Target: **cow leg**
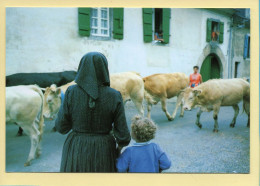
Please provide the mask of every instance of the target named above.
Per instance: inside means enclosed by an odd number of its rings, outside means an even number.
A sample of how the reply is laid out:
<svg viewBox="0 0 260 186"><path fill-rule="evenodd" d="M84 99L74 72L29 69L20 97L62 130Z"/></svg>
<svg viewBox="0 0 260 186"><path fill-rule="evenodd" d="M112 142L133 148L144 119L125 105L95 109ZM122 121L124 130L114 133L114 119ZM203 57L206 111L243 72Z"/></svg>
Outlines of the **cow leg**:
<svg viewBox="0 0 260 186"><path fill-rule="evenodd" d="M232 106L234 110L234 116L232 122L231 121L230 127L233 128L235 127L236 119L239 112L239 108L238 105L234 105Z"/></svg>
<svg viewBox="0 0 260 186"><path fill-rule="evenodd" d="M168 118L169 121L172 121L174 118L171 117L167 110L166 103L166 98L162 98L161 101L162 109L165 113L167 118Z"/></svg>
<svg viewBox="0 0 260 186"><path fill-rule="evenodd" d="M196 125L197 125L201 130L202 126L200 122L200 118L202 112L203 112L200 108L197 113Z"/></svg>
<svg viewBox="0 0 260 186"><path fill-rule="evenodd" d="M39 136L40 132L37 129L34 124L30 126L27 126L23 127L23 128L25 132L26 133L27 133L30 138L31 142L31 146L29 155L27 160L25 164L24 165L24 166L28 166L30 165L32 160L35 159L35 155L36 151L39 141Z"/></svg>
<svg viewBox="0 0 260 186"><path fill-rule="evenodd" d="M218 106L213 107L213 112L214 126L213 132L218 132L218 127L219 129L218 122L218 115L220 107L220 105L216 105Z"/></svg>
<svg viewBox="0 0 260 186"><path fill-rule="evenodd" d="M152 104L148 102L147 103L147 117L150 118L151 118L151 112Z"/></svg>
<svg viewBox="0 0 260 186"><path fill-rule="evenodd" d="M42 137L45 124L44 126L44 119L42 114L40 117L40 120L36 119L36 122L35 123L37 124L39 131L39 140L38 145L36 151L36 157L38 158L41 154L42 150L41 152L41 145Z"/></svg>
<svg viewBox="0 0 260 186"><path fill-rule="evenodd" d="M177 98L176 105L175 109L172 115L172 118L175 119L176 114L179 107L180 105L181 107L181 112L180 117L183 117L184 113L183 105L182 102L182 98L183 98L182 94L179 94Z"/></svg>
<svg viewBox="0 0 260 186"><path fill-rule="evenodd" d="M245 97L243 101L243 107L245 111L248 116L248 120L247 127L250 127L250 102L249 98Z"/></svg>
<svg viewBox="0 0 260 186"><path fill-rule="evenodd" d="M143 106L142 101L136 100L132 100L134 103L138 111L141 116L144 116L144 110Z"/></svg>
<svg viewBox="0 0 260 186"><path fill-rule="evenodd" d="M141 94L135 94L133 97L131 94L131 99L135 105L135 107L136 107L138 111L141 116L144 116L144 112L143 101L143 94L139 93Z"/></svg>
<svg viewBox="0 0 260 186"><path fill-rule="evenodd" d="M19 129L16 135L17 136L22 136L23 134L23 130L20 126Z"/></svg>

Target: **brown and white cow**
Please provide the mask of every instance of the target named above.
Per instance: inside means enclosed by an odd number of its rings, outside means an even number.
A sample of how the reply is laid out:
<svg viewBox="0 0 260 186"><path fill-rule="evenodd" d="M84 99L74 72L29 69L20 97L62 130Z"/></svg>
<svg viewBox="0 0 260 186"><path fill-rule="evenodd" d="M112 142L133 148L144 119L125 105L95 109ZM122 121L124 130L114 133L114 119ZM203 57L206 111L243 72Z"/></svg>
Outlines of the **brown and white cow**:
<svg viewBox="0 0 260 186"><path fill-rule="evenodd" d="M144 114L143 104L142 104L144 97L144 84L142 79L138 73L132 72L124 72L120 73L110 74L110 84L111 88L113 88L117 90L121 93L124 103L124 104L128 101L132 100L136 107L139 113L142 115ZM77 84L74 81L67 84L57 88L55 85L46 88L44 96L45 97L44 108L44 117L54 119L56 116L59 110L61 103L61 91L65 93L68 87L72 85Z"/></svg>
<svg viewBox="0 0 260 186"><path fill-rule="evenodd" d="M31 147L29 155L27 160L24 166L30 166L31 162L35 157L39 157L41 153L41 142L43 131L44 122L43 115L43 98L44 100L43 94L41 90L38 86L34 85L30 85L24 86L19 86L6 87L6 123L15 123L20 126L31 139Z"/></svg>
<svg viewBox="0 0 260 186"><path fill-rule="evenodd" d="M150 118L151 116L151 109L153 104L157 104L160 100L162 105L162 109L165 113L167 117L170 121L174 119L175 118L178 107L181 106L181 112L180 117L183 117L184 113L184 111L182 105L182 98L180 92L188 86L189 82L189 78L183 73L168 73L166 74L156 74L149 76L143 78L145 90L145 94L144 96L147 102L148 112L147 116ZM171 117L167 110L166 101L167 99L175 97L176 96L177 96L177 100L175 109Z"/></svg>
<svg viewBox="0 0 260 186"><path fill-rule="evenodd" d="M250 84L243 79L236 78L234 79L218 79L210 80L194 88L195 89L189 88L185 89L183 98L184 106L184 110L190 110L195 107L199 107L201 109L197 113L196 125L200 128L203 126L199 123L201 113L205 111L209 112L213 110L213 117L215 121L214 128L213 132L218 132L218 116L219 110L221 106L232 106L235 112L233 119L230 125L232 128L235 126L236 120L239 110L238 103L243 99L243 110L247 113L248 117L248 121L247 125L249 128L250 122Z"/></svg>

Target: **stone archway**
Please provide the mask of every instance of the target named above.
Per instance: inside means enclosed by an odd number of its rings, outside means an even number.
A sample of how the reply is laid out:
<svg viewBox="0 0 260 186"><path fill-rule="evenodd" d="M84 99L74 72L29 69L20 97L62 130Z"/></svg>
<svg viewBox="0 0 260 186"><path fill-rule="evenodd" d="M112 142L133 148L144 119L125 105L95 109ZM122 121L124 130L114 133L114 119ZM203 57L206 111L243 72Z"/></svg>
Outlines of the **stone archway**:
<svg viewBox="0 0 260 186"><path fill-rule="evenodd" d="M198 60L197 65L198 66L201 68L203 63L208 56L213 55L217 58L219 64L220 72L220 78L225 78L225 73L224 73L226 61L225 57L223 53L220 48L216 45L207 44L205 48L204 47L203 51Z"/></svg>

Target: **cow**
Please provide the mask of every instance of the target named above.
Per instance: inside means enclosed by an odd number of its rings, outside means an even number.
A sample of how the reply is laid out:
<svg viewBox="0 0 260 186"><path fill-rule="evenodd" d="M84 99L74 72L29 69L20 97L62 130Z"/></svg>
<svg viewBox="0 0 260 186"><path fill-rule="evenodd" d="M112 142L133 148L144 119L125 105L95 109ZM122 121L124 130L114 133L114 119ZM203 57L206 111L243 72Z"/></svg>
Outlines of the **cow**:
<svg viewBox="0 0 260 186"><path fill-rule="evenodd" d="M77 73L76 71L65 71L61 72L56 72L36 73L19 73L7 76L6 77L6 87L12 86L23 85L31 85L36 84L41 87L44 88L51 86L52 84L56 84L57 86L61 86L65 84L74 80Z"/></svg>
<svg viewBox="0 0 260 186"><path fill-rule="evenodd" d="M197 113L197 117L196 124L199 128L203 128L202 127L200 120L201 113L206 111L209 112L213 110L213 118L215 122L213 132L218 132L218 114L221 106L232 106L234 110L234 116L232 121L229 127L235 127L236 119L239 112L239 108L238 103L243 99L243 109L248 116L248 121L247 126L250 127L250 84L243 79L237 78L233 79L217 79L209 80L194 88L194 89L190 88L186 88L183 92L183 102L185 110L190 110L195 107L200 107L199 111Z"/></svg>
<svg viewBox="0 0 260 186"><path fill-rule="evenodd" d="M138 73L132 72L124 72L120 73L110 74L110 86L115 89L119 91L121 93L124 104L128 101L132 100L136 107L138 111L141 115L144 115L144 111L142 101L143 103L144 95L144 84L142 79ZM48 118L55 119L60 107L62 94L64 94L69 86L77 84L73 81L69 83L60 87L56 87L56 85L52 85L51 87L47 87L45 92L44 95L44 117ZM56 131L55 127L52 131Z"/></svg>
<svg viewBox="0 0 260 186"><path fill-rule="evenodd" d="M119 73L115 73L110 75L110 84L111 88L113 88L117 90L121 93L123 99L124 105L127 102L132 100L140 115L144 115L143 101L144 99L144 84L142 79L139 73L133 72L123 72Z"/></svg>
<svg viewBox="0 0 260 186"><path fill-rule="evenodd" d="M43 131L44 124L43 111L43 98L44 100L43 94L41 90L38 86L34 85L29 85L25 86L14 86L6 88L6 123L14 123L20 126L31 139L31 146L29 155L27 160L23 166L29 166L32 160L41 155L41 143Z"/></svg>
<svg viewBox="0 0 260 186"><path fill-rule="evenodd" d="M144 96L144 97L147 102L147 108L148 112L147 117L151 119L151 109L153 104L157 104L160 100L161 101L162 109L165 113L169 121L170 121L174 120L178 108L181 106L181 112L180 117L183 117L184 113L182 102L182 94L180 94L181 90L185 89L189 84L189 78L183 73L162 73L160 74L154 74L143 78L145 91ZM166 101L167 99L175 97L176 96L177 96L177 100L175 109L171 117L167 110Z"/></svg>

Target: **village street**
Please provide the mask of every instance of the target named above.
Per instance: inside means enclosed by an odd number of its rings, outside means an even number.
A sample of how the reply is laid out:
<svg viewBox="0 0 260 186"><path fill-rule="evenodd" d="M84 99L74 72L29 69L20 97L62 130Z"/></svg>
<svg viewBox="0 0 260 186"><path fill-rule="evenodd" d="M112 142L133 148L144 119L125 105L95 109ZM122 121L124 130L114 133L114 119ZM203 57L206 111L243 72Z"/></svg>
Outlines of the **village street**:
<svg viewBox="0 0 260 186"><path fill-rule="evenodd" d="M212 117L212 113L202 113L201 117L202 129L199 129L195 124L197 108L191 111L185 111L183 119L179 117L179 110L174 121L169 122L161 109L160 103L152 107L152 119L156 122L158 129L154 142L158 143L167 154L172 161L172 165L170 169L163 172L180 173L249 173L249 162L250 157L249 150L250 129L246 127L247 123L247 116L244 112L242 115L242 104L239 105L240 111L235 128L230 128L229 125L233 116L233 111L232 107L221 107L219 115L219 133L213 133L214 121ZM66 136L50 131L54 125L54 121L45 123L45 129L42 144L42 154L40 158L33 160L31 166L24 168L24 163L27 159L30 148L30 141L28 136L24 135L20 137L15 136L19 127L13 124L6 125L6 172L59 172L62 149ZM128 125L130 130L130 125L131 119L137 112L132 102L126 104L126 113ZM171 101L167 103L169 112L172 113L176 103Z"/></svg>

